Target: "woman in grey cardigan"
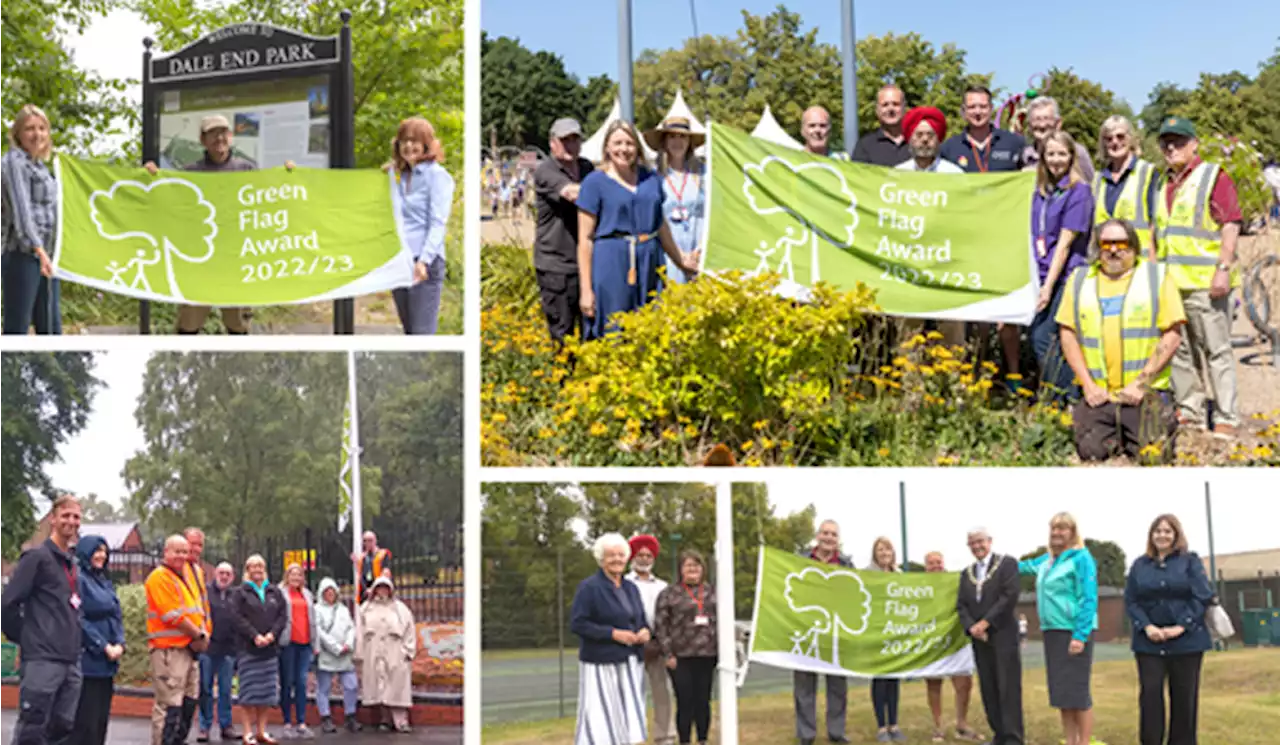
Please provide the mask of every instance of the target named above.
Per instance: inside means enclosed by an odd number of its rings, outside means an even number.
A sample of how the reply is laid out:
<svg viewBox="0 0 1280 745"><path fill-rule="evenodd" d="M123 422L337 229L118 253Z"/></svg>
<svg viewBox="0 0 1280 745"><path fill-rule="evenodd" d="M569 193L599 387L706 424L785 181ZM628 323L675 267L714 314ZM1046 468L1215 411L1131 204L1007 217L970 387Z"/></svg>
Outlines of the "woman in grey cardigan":
<svg viewBox="0 0 1280 745"><path fill-rule="evenodd" d="M311 660L318 648L314 613L314 598L305 585L305 575L301 566L295 563L286 567L285 580L281 590L286 600L288 622L279 640L281 648L280 663L281 696L280 703L284 723L283 734L285 739L311 739L315 734L306 726L307 681Z"/></svg>
<svg viewBox="0 0 1280 745"><path fill-rule="evenodd" d="M359 683L354 664L354 654L356 639L353 619L345 604L341 602L338 586L332 578L325 577L319 585L319 598L315 607L316 635L318 644L316 705L322 719L322 730L328 734L338 731L331 718L330 705L333 677L339 678L343 693L344 717L346 729L353 733L361 729L357 719Z"/></svg>

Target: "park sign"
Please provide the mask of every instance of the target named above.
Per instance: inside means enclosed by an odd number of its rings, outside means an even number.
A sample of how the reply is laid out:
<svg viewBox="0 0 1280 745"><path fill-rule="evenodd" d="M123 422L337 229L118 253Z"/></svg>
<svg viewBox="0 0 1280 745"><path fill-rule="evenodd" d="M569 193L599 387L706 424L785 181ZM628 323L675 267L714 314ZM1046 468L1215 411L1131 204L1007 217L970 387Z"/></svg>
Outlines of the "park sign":
<svg viewBox="0 0 1280 745"><path fill-rule="evenodd" d="M768 271L781 275L780 293L803 300L819 281L847 291L861 283L876 291L876 302L885 314L950 320L1027 323L1033 319L1039 290L1030 237L1030 215L1035 176L1028 172L967 175L906 171L847 162L777 146L714 122L710 130L709 214L702 268L711 272L738 270L751 274Z"/></svg>
<svg viewBox="0 0 1280 745"><path fill-rule="evenodd" d="M154 178L141 168L116 166L60 155L55 162L59 194L56 276L106 291L152 301L231 307L278 305L357 296L411 285L414 260L402 237L394 174L376 170L274 169L227 172L162 171Z"/></svg>
<svg viewBox="0 0 1280 745"><path fill-rule="evenodd" d="M285 70L331 65L340 62L339 37L317 37L263 23L241 23L225 27L195 41L171 55L149 59L150 79L153 83L167 83L249 73Z"/></svg>
<svg viewBox="0 0 1280 745"><path fill-rule="evenodd" d="M784 669L850 677L882 677L899 678L942 677L973 672L973 655L956 610L959 575L954 573L904 573L858 570L819 562L766 546L761 547L748 660Z"/></svg>

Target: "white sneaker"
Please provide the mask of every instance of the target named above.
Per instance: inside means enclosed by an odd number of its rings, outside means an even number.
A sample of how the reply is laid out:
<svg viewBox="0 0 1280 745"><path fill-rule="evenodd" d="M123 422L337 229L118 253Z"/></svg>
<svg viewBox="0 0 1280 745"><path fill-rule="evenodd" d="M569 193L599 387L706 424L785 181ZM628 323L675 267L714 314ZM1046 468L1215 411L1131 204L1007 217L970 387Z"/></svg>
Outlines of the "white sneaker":
<svg viewBox="0 0 1280 745"><path fill-rule="evenodd" d="M313 731L304 724L299 724L296 729L295 734L300 739L314 739L315 735Z"/></svg>
<svg viewBox="0 0 1280 745"><path fill-rule="evenodd" d="M296 739L296 735L293 726L289 724L285 724L282 728L281 735L281 739L289 740Z"/></svg>

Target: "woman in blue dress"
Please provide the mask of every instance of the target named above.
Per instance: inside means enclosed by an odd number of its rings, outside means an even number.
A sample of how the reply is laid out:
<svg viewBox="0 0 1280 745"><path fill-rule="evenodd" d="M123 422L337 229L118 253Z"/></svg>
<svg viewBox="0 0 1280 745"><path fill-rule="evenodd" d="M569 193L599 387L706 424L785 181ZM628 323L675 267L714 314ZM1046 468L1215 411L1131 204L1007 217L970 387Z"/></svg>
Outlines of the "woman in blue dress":
<svg viewBox="0 0 1280 745"><path fill-rule="evenodd" d="M685 272L696 272L699 254L684 255L676 244L662 213L663 194L660 177L642 164L640 138L632 124L618 120L606 129L603 164L583 180L577 203L579 210L579 239L578 254L581 291L580 304L584 317L584 339L599 338L617 329L610 319L615 314L640 308L655 298L661 289L659 269L664 251Z"/></svg>
<svg viewBox="0 0 1280 745"><path fill-rule="evenodd" d="M699 246L704 224L705 199L703 162L693 153L705 140L705 135L692 132L689 120L684 116L671 117L655 128L645 133L645 140L658 154L657 171L663 180L663 215L678 247L685 256L692 255ZM683 285L690 277L668 256L666 280Z"/></svg>

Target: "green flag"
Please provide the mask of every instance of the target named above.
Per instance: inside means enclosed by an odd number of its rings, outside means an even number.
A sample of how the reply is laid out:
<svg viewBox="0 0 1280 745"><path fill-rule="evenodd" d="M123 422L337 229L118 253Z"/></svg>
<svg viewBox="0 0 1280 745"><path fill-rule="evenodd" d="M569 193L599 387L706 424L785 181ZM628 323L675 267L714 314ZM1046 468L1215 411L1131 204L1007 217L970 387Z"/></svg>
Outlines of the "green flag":
<svg viewBox="0 0 1280 745"><path fill-rule="evenodd" d="M55 164L60 191L56 268L58 277L141 299L202 305L253 306L298 303L357 296L409 285L412 281L412 256L402 242L397 209L393 209L393 176L374 170L283 168L230 172L163 171L153 178L140 168L113 166L62 155Z"/></svg>
<svg viewBox="0 0 1280 745"><path fill-rule="evenodd" d="M349 397L344 407L341 455L341 466L339 476L340 486L338 531L343 532L351 516L352 486L353 469L352 464L352 455L353 451L351 433L352 420L351 403Z"/></svg>
<svg viewBox="0 0 1280 745"><path fill-rule="evenodd" d="M846 290L862 283L877 290L876 301L886 314L942 319L1028 323L1033 319L1039 287L1031 245L1030 215L1034 181L1032 172L968 175L907 171L850 163L778 146L713 122L710 139L710 208L704 258L705 270L773 271L783 275L780 291L801 299L818 280Z"/></svg>
<svg viewBox="0 0 1280 745"><path fill-rule="evenodd" d="M895 573L863 571L826 564L770 547L761 547L749 660L791 670L857 677L940 677L973 672L972 652L955 609L960 575L953 573Z"/></svg>

